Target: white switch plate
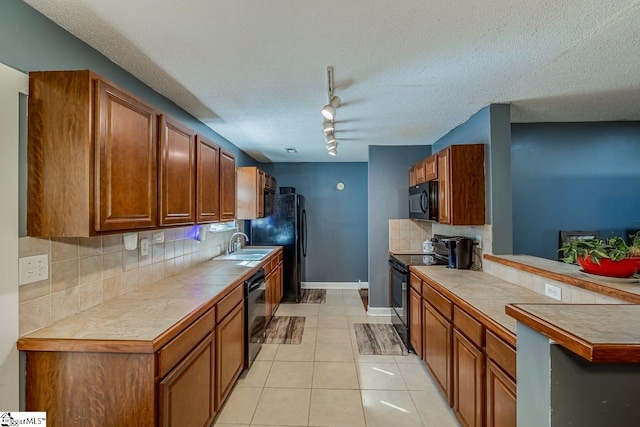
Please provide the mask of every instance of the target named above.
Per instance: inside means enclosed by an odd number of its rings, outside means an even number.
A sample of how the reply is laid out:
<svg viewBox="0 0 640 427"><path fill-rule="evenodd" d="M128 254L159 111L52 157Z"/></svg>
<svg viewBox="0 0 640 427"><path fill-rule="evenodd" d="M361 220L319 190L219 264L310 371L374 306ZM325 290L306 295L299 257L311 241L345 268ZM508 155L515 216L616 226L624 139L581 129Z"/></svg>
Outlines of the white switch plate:
<svg viewBox="0 0 640 427"><path fill-rule="evenodd" d="M154 244L164 243L165 239L164 231L157 231L153 233Z"/></svg>
<svg viewBox="0 0 640 427"><path fill-rule="evenodd" d="M561 301L562 299L561 300L562 291L560 287L545 283L545 295L556 300Z"/></svg>
<svg viewBox="0 0 640 427"><path fill-rule="evenodd" d="M46 255L40 255L21 258L19 260L19 281L21 285L42 281L48 279L48 264L49 262L47 253Z"/></svg>
<svg viewBox="0 0 640 427"><path fill-rule="evenodd" d="M482 248L482 235L479 234L475 236L475 239L477 243L477 248L480 249Z"/></svg>

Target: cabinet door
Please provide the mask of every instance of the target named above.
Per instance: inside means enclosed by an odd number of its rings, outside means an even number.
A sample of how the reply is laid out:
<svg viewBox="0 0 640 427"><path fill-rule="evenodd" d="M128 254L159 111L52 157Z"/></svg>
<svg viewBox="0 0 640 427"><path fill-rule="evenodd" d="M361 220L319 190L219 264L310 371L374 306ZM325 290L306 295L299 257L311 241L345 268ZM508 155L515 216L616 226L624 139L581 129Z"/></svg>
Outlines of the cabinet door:
<svg viewBox="0 0 640 427"><path fill-rule="evenodd" d="M450 195L450 147L437 154L438 164L438 191L439 195L438 199L439 222L447 224L450 223L451 200Z"/></svg>
<svg viewBox="0 0 640 427"><path fill-rule="evenodd" d="M415 165L415 176L416 184L420 184L426 182L425 165L424 161L421 161Z"/></svg>
<svg viewBox="0 0 640 427"><path fill-rule="evenodd" d="M453 387L454 393L454 410L459 420L463 426L476 427L482 426L483 418L483 373L484 361L483 352L467 339L456 329L453 334L453 357L454 361L453 365L454 379Z"/></svg>
<svg viewBox="0 0 640 427"><path fill-rule="evenodd" d="M417 185L416 176L415 166L411 166L411 167L409 170L409 186L411 187Z"/></svg>
<svg viewBox="0 0 640 427"><path fill-rule="evenodd" d="M221 220L225 221L235 219L236 190L235 157L233 154L223 149L222 148L220 159L220 198Z"/></svg>
<svg viewBox="0 0 640 427"><path fill-rule="evenodd" d="M96 231L120 230L155 227L157 223L157 125L156 112L150 107L104 82L97 79L96 88L96 99L95 154L96 158L95 187L94 227Z"/></svg>
<svg viewBox="0 0 640 427"><path fill-rule="evenodd" d="M244 367L244 352L245 348L244 337L245 330L244 308L244 304L240 303L237 307L222 320L216 327L216 406L216 410L219 410L227 396Z"/></svg>
<svg viewBox="0 0 640 427"><path fill-rule="evenodd" d="M451 349L452 326L450 322L439 314L432 306L423 300L423 358L450 406L452 405L452 390L451 367L452 362Z"/></svg>
<svg viewBox="0 0 640 427"><path fill-rule="evenodd" d="M270 273L266 275L265 280L265 306L267 322L268 323L272 317L274 304L273 305L275 289L274 284L274 276L275 271L271 271Z"/></svg>
<svg viewBox="0 0 640 427"><path fill-rule="evenodd" d="M261 170L258 170L258 179L257 192L256 196L258 201L257 208L257 214L258 218L264 218L264 194L266 186L265 176L265 172Z"/></svg>
<svg viewBox="0 0 640 427"><path fill-rule="evenodd" d="M159 385L160 419L163 427L193 426L209 426L215 417L214 400L215 391L214 350L214 334L210 333L186 358L163 378Z"/></svg>
<svg viewBox="0 0 640 427"><path fill-rule="evenodd" d="M161 115L160 120L159 192L160 202L160 225L186 225L195 223L195 199L196 159L195 133L177 121L165 115Z"/></svg>
<svg viewBox="0 0 640 427"><path fill-rule="evenodd" d="M488 358L487 363L486 393L487 398L486 405L486 427L515 427L517 422L516 410L517 406L516 395L516 383L507 375L494 363Z"/></svg>
<svg viewBox="0 0 640 427"><path fill-rule="evenodd" d="M278 305L282 299L283 295L283 264L281 261L276 268L276 272L277 276L276 277L275 284L277 291L277 296L276 301Z"/></svg>
<svg viewBox="0 0 640 427"><path fill-rule="evenodd" d="M430 155L424 162L425 166L425 180L428 181L436 180L438 178L437 159L437 155Z"/></svg>
<svg viewBox="0 0 640 427"><path fill-rule="evenodd" d="M422 304L422 299L420 294L412 288L410 288L409 299L409 323L410 343L417 355L422 358Z"/></svg>
<svg viewBox="0 0 640 427"><path fill-rule="evenodd" d="M211 141L198 135L196 147L197 168L196 193L196 219L198 223L213 222L219 221L220 215L220 147Z"/></svg>

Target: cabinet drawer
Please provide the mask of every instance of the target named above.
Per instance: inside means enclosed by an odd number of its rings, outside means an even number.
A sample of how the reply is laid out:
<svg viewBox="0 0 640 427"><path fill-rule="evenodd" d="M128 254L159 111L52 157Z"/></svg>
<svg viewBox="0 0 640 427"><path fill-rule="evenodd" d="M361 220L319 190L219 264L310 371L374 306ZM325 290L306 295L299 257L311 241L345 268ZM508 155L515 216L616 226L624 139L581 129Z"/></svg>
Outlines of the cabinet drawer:
<svg viewBox="0 0 640 427"><path fill-rule="evenodd" d="M483 329L482 324L477 321L463 310L456 306L454 306L454 326L459 330L477 346L482 349Z"/></svg>
<svg viewBox="0 0 640 427"><path fill-rule="evenodd" d="M416 275L412 273L410 275L410 287L415 290L418 294L421 294L422 290L422 282L420 278Z"/></svg>
<svg viewBox="0 0 640 427"><path fill-rule="evenodd" d="M215 325L215 308L212 308L196 320L181 333L159 350L159 376L162 378L209 333L212 331Z"/></svg>
<svg viewBox="0 0 640 427"><path fill-rule="evenodd" d="M441 313L447 320L452 320L453 303L426 283L422 283L422 294L423 298L427 301Z"/></svg>
<svg viewBox="0 0 640 427"><path fill-rule="evenodd" d="M486 330L486 355L490 358L509 375L514 379L516 379L516 350L502 340L490 331Z"/></svg>
<svg viewBox="0 0 640 427"><path fill-rule="evenodd" d="M244 292L244 284L241 283L228 295L220 301L217 305L217 309L216 324L226 317L226 315L232 311L235 306L243 300Z"/></svg>

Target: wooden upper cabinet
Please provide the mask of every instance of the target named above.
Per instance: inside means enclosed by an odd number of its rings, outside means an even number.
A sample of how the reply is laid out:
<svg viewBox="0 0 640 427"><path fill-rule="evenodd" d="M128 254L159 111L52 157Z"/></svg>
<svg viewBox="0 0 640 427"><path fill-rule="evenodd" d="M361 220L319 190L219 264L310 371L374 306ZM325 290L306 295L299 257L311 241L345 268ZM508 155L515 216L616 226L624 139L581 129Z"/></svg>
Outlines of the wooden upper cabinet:
<svg viewBox="0 0 640 427"><path fill-rule="evenodd" d="M196 167L196 154L195 133L179 122L165 115L160 115L160 146L159 167L160 225L186 225L193 224L196 219L195 209Z"/></svg>
<svg viewBox="0 0 640 427"><path fill-rule="evenodd" d="M220 217L220 147L211 141L199 135L196 137L197 145L196 154L197 162L196 201L197 205L196 214L196 219L198 223L211 222L218 222Z"/></svg>
<svg viewBox="0 0 640 427"><path fill-rule="evenodd" d="M421 161L414 166L415 170L415 175L416 185L419 184L426 182L425 166L425 162Z"/></svg>
<svg viewBox="0 0 640 427"><path fill-rule="evenodd" d="M237 168L237 208L236 217L239 219L252 219L263 218L265 215L265 192L273 193L275 185L275 179L255 166Z"/></svg>
<svg viewBox="0 0 640 427"><path fill-rule="evenodd" d="M224 149L221 149L220 162L220 219L223 221L236 219L236 179L235 156L231 153Z"/></svg>
<svg viewBox="0 0 640 427"><path fill-rule="evenodd" d="M409 186L412 187L416 185L417 185L416 176L416 170L415 165L413 166L411 166L409 170Z"/></svg>
<svg viewBox="0 0 640 427"><path fill-rule="evenodd" d="M424 160L425 176L425 181L430 181L438 179L438 170L437 168L438 164L437 159L437 155L435 154L430 156Z"/></svg>
<svg viewBox="0 0 640 427"><path fill-rule="evenodd" d="M452 145L437 153L439 206L439 222L452 225L483 225L485 221L485 189L484 166L484 144L473 144L471 145Z"/></svg>
<svg viewBox="0 0 640 427"><path fill-rule="evenodd" d="M109 231L151 228L157 226L157 116L155 110L138 99L114 87L89 70L78 71L30 72L30 87L28 125L28 186L27 231L29 236L44 237L80 236L85 237Z"/></svg>

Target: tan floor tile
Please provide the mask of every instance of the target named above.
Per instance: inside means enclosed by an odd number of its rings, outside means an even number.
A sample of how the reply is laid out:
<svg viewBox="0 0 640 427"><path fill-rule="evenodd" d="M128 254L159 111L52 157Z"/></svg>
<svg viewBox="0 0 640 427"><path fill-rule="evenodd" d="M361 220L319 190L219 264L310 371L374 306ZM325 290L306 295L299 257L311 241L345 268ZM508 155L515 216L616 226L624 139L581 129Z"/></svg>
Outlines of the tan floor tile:
<svg viewBox="0 0 640 427"><path fill-rule="evenodd" d="M350 306L346 307L346 312L347 316L355 317L356 316L367 316L367 312L361 303L359 306Z"/></svg>
<svg viewBox="0 0 640 427"><path fill-rule="evenodd" d="M340 289L328 289L327 288L326 293L327 298L334 296L340 296L340 298L343 294L343 291Z"/></svg>
<svg viewBox="0 0 640 427"><path fill-rule="evenodd" d="M356 367L354 363L336 362L315 362L314 368L312 388L316 388L341 389L350 389L355 390L359 389Z"/></svg>
<svg viewBox="0 0 640 427"><path fill-rule="evenodd" d="M260 388L264 387L272 365L272 361L267 361L255 360L249 369L243 372L238 380L237 385L239 387L255 387Z"/></svg>
<svg viewBox="0 0 640 427"><path fill-rule="evenodd" d="M360 385L361 389L366 390L372 389L375 390L407 390L407 388L397 364L393 363L358 363L357 366Z"/></svg>
<svg viewBox="0 0 640 427"><path fill-rule="evenodd" d="M392 321L391 316L376 316L377 323L382 324L392 324Z"/></svg>
<svg viewBox="0 0 640 427"><path fill-rule="evenodd" d="M391 426L414 427L422 427L423 424L411 397L408 391L368 390L362 390L361 393L367 427L387 427Z"/></svg>
<svg viewBox="0 0 640 427"><path fill-rule="evenodd" d="M344 305L331 305L321 304L319 311L319 316L346 316L347 313Z"/></svg>
<svg viewBox="0 0 640 427"><path fill-rule="evenodd" d="M315 361L340 362L354 362L354 357L351 343L346 344L344 343L335 343L319 342L316 344Z"/></svg>
<svg viewBox="0 0 640 427"><path fill-rule="evenodd" d="M289 361L285 362L274 361L266 381L265 387L272 388L311 388L314 368L314 362L293 362Z"/></svg>
<svg viewBox="0 0 640 427"><path fill-rule="evenodd" d="M247 424L251 422L255 410L258 404L263 388L236 387L231 393L217 418L217 422L221 423L240 424Z"/></svg>
<svg viewBox="0 0 640 427"><path fill-rule="evenodd" d="M341 329L321 328L317 328L317 342L342 343L351 343L350 333L348 329Z"/></svg>
<svg viewBox="0 0 640 427"><path fill-rule="evenodd" d="M347 426L352 427L365 426L365 422L360 393L358 390L341 390L313 389L311 396L311 401L309 417L309 426L335 426L340 427Z"/></svg>
<svg viewBox="0 0 640 427"><path fill-rule="evenodd" d="M314 328L305 326L303 333L302 339L302 343L312 342L316 342L317 330L317 328Z"/></svg>
<svg viewBox="0 0 640 427"><path fill-rule="evenodd" d="M304 316L305 318L305 328L317 328L318 326L318 316Z"/></svg>
<svg viewBox="0 0 640 427"><path fill-rule="evenodd" d="M322 315L318 317L318 327L325 328L348 328L347 320L346 316L322 316Z"/></svg>
<svg viewBox="0 0 640 427"><path fill-rule="evenodd" d="M309 413L311 389L295 389L265 388L253 417L253 424L276 425L286 425L303 426L308 424L308 417Z"/></svg>
<svg viewBox="0 0 640 427"><path fill-rule="evenodd" d="M397 364L419 364L421 361L417 355L411 353L405 356L394 356L394 358Z"/></svg>
<svg viewBox="0 0 640 427"><path fill-rule="evenodd" d="M409 391L412 399L425 427L456 427L459 425L455 420L455 416L451 409L437 390L433 389L429 391Z"/></svg>
<svg viewBox="0 0 640 427"><path fill-rule="evenodd" d="M322 304L281 304L276 312L276 316L316 316L319 314L320 306Z"/></svg>
<svg viewBox="0 0 640 427"><path fill-rule="evenodd" d="M214 427L251 427L247 424L232 424L220 423L216 423L215 422Z"/></svg>
<svg viewBox="0 0 640 427"><path fill-rule="evenodd" d="M419 364L399 364L398 367L400 370L403 377L408 390L413 390L417 391L424 390L431 388L431 384L429 384L430 381L425 368Z"/></svg>
<svg viewBox="0 0 640 427"><path fill-rule="evenodd" d="M345 303L344 299L341 295L339 296L327 296L325 303L322 305L331 306L340 306L344 307Z"/></svg>
<svg viewBox="0 0 640 427"><path fill-rule="evenodd" d="M355 323L362 323L369 324L374 323L372 324L377 324L377 321L375 317L365 315L363 316L349 316L347 317L348 325L350 329L353 329Z"/></svg>
<svg viewBox="0 0 640 427"><path fill-rule="evenodd" d="M302 343L298 345L279 345L279 347L274 360L279 361L314 361L315 349L316 343Z"/></svg>
<svg viewBox="0 0 640 427"><path fill-rule="evenodd" d="M279 345L280 344L263 344L260 351L256 357L256 360L272 360L274 359L278 349Z"/></svg>

